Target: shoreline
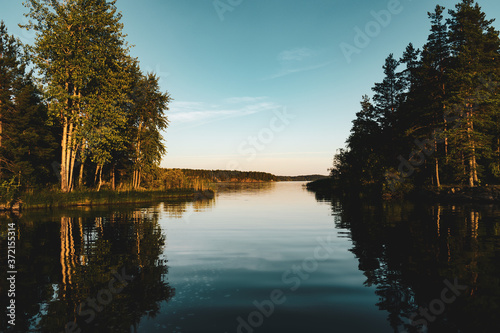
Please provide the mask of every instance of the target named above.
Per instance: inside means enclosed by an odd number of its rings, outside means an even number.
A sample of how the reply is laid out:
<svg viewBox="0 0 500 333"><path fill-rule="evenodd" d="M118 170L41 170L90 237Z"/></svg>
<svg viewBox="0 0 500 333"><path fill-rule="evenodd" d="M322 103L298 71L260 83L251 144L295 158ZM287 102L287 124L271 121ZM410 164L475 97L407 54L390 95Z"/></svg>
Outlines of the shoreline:
<svg viewBox="0 0 500 333"><path fill-rule="evenodd" d="M439 189L433 188L425 188L415 190L403 196L391 196L391 193L380 193L379 199L390 201L403 199L412 200L424 200L437 202L476 203L482 203L487 204L500 203L500 185L486 185L473 187L461 186L450 186L443 186ZM331 179L325 180L326 179L307 183L307 189L319 195L326 196L334 196L343 195L344 191L339 188L335 188L333 181Z"/></svg>
<svg viewBox="0 0 500 333"><path fill-rule="evenodd" d="M93 191L75 191L67 193L53 191L39 192L21 195L20 199L13 205L0 204L0 212L18 212L28 210L35 210L65 208L70 207L87 207L113 205L133 204L146 203L162 200L172 201L179 200L191 200L193 201L214 198L215 192L210 189L205 190L183 189L175 189L173 190L154 190L132 191L112 191L110 190L97 192Z"/></svg>

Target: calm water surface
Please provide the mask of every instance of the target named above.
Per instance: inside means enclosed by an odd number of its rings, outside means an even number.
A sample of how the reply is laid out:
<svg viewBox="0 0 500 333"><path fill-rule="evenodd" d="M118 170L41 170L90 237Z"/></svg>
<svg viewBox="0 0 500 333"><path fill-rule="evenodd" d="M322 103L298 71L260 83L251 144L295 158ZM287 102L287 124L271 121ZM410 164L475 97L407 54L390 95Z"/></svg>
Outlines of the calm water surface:
<svg viewBox="0 0 500 333"><path fill-rule="evenodd" d="M484 332L500 332L500 211L497 206L419 204L399 203L371 205L318 198L303 188L303 182L278 183L221 185L216 198L191 202L163 203L133 207L114 207L46 212L25 212L21 216L1 215L2 235L0 242L2 263L6 262L8 223L17 223L16 332L229 332ZM7 273L2 264L1 300L4 310L7 305ZM0 330L8 331L7 316L2 316Z"/></svg>

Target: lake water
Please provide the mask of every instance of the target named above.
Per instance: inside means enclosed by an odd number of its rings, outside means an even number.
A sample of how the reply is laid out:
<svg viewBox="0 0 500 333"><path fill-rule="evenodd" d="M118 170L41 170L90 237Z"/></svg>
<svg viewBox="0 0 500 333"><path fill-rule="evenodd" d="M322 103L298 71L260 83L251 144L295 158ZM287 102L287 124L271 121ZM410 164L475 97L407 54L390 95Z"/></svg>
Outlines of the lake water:
<svg viewBox="0 0 500 333"><path fill-rule="evenodd" d="M26 332L295 332L500 332L500 208L492 205L452 205L396 203L367 204L318 198L299 182L279 183L231 184L220 185L215 199L201 198L192 202L160 203L132 207L122 206L36 212L26 212L21 215L1 215L1 306L5 310L9 301L6 263L8 223L16 223L16 273L15 287L16 321L15 330L8 330L6 314L0 320L0 330Z"/></svg>

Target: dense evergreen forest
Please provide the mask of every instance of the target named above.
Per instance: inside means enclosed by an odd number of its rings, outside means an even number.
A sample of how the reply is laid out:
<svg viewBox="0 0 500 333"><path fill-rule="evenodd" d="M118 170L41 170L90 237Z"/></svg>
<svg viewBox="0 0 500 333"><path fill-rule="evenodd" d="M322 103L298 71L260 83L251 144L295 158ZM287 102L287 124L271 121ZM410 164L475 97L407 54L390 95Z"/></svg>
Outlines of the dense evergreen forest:
<svg viewBox="0 0 500 333"><path fill-rule="evenodd" d="M493 20L488 18L479 5L472 0L463 0L445 14L445 8L439 5L428 15L431 27L427 41L420 50L410 43L400 57L390 54L383 65L384 79L374 85L372 99L367 95L362 97L361 110L357 113L344 149L339 149L335 155L331 174L334 186L348 193L364 193L393 195L402 195L416 189L442 188L448 186L461 186L474 187L489 184L500 184L500 46L499 32L492 27Z"/></svg>
<svg viewBox="0 0 500 333"><path fill-rule="evenodd" d="M168 93L160 91L157 75L141 72L138 59L131 57L115 1L91 0L57 1L41 0L29 0L24 3L30 23L20 27L36 32L34 45L23 45L9 34L4 23L0 23L0 177L2 202L11 200L16 192L58 186L62 192L69 192L76 188L89 187L99 189L105 181L113 190L117 187L135 189L145 185L156 172L165 148L161 132L169 125L165 112L171 99Z"/></svg>

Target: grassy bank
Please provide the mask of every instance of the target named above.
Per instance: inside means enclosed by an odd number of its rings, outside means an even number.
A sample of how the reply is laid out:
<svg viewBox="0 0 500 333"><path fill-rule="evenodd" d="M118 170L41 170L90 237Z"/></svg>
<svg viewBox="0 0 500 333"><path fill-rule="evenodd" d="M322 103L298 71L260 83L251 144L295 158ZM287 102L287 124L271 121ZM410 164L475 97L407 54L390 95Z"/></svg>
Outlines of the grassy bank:
<svg viewBox="0 0 500 333"><path fill-rule="evenodd" d="M21 194L20 209L58 208L76 206L90 206L120 204L145 203L160 200L196 199L201 196L206 197L213 196L213 191L209 190L201 191L197 191L193 189L173 189L164 191L156 190L128 191L118 191L106 190L97 192L88 190L78 191L67 193L50 190Z"/></svg>

